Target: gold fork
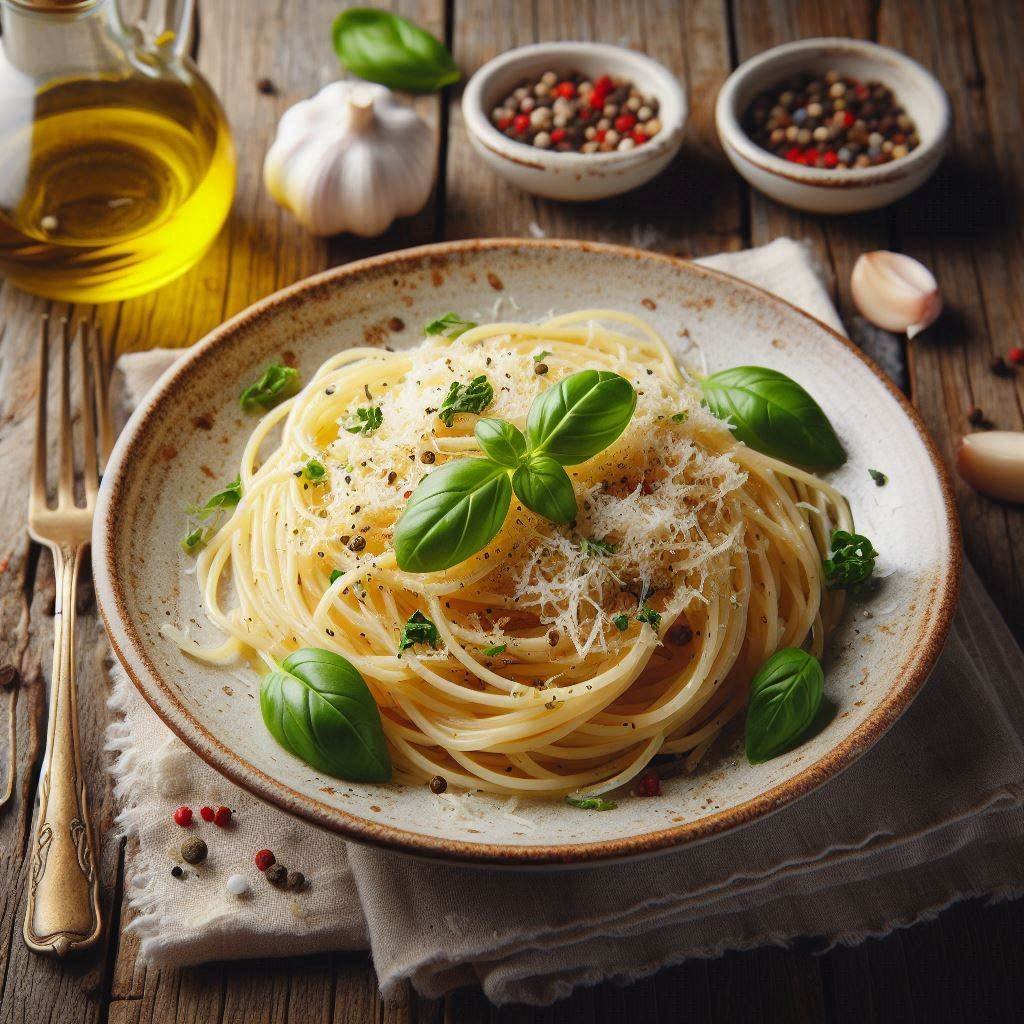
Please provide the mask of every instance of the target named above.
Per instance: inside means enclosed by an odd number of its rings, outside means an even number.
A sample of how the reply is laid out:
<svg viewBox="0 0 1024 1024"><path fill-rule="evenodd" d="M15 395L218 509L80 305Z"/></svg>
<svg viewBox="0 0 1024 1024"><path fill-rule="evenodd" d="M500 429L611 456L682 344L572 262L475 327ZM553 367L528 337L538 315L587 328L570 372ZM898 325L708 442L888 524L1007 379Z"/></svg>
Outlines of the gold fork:
<svg viewBox="0 0 1024 1024"><path fill-rule="evenodd" d="M47 391L50 339L49 319L44 316L41 328L33 476L29 504L29 533L35 541L50 548L55 568L54 653L46 747L38 789L38 809L33 833L24 938L31 950L62 956L96 942L102 928L94 838L87 805L87 791L80 758L74 653L75 591L82 555L89 543L98 486L100 460L106 458L112 438L106 387L106 362L98 329L80 325L77 344L72 341L67 320L62 321L58 339L58 430L55 505L49 506L47 483ZM83 459L81 476L84 505L76 499L69 359L71 348L77 348L80 385L80 417Z"/></svg>

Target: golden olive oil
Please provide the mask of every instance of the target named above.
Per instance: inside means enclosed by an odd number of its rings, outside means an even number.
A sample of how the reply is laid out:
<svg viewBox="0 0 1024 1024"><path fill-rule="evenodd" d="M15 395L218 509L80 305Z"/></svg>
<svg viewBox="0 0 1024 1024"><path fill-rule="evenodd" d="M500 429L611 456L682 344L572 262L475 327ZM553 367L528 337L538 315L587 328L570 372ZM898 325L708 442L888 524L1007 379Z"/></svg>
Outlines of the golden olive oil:
<svg viewBox="0 0 1024 1024"><path fill-rule="evenodd" d="M32 121L0 132L0 273L26 291L61 300L97 303L121 299L153 290L183 273L200 258L217 235L229 211L235 184L235 155L228 128L217 98L197 75L184 79L96 78L55 82L37 93Z"/></svg>

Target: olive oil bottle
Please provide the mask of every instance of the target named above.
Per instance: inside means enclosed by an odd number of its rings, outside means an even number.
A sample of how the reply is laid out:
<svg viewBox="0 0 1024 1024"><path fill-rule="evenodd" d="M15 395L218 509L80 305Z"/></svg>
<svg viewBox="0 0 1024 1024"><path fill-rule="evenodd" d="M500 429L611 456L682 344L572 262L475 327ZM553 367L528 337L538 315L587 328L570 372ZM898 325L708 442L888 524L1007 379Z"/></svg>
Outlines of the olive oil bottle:
<svg viewBox="0 0 1024 1024"><path fill-rule="evenodd" d="M3 54L0 58L0 273L17 286L37 294L68 301L106 302L154 290L187 270L201 257L218 233L229 211L235 184L234 148L223 112L210 87L175 49L140 49L138 40L121 27L114 5L105 0L73 4L77 18L62 9L46 16L49 35L64 21L59 50L67 53L69 39L91 15L105 35L104 61L83 76L77 67L68 74L56 73L50 60L46 75L31 74L36 56L11 53L11 43L19 42L19 22L10 32L12 16L39 18L38 11L22 12L29 0L0 0L0 13L4 14ZM40 41L38 24L29 35Z"/></svg>

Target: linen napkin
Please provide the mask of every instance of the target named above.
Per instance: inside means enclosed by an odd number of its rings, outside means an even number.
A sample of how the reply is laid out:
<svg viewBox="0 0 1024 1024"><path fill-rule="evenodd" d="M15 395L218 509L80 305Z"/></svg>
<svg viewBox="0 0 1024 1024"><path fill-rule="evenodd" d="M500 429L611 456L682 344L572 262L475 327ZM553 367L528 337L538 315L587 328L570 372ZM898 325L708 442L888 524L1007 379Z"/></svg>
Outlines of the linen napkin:
<svg viewBox="0 0 1024 1024"><path fill-rule="evenodd" d="M129 898L144 959L175 967L210 960L299 954L318 950L370 948L384 993L408 978L423 995L436 996L463 984L480 984L491 1001L545 1004L606 978L626 982L686 959L814 935L825 945L856 942L929 917L959 899L983 895L1001 899L1024 893L1024 739L1024 657L973 571L967 566L962 597L941 662L911 708L876 746L831 783L769 818L693 847L642 860L585 869L515 872L435 864L350 844L268 807L225 781L170 734L115 665L111 705L116 713L108 734L121 830L137 839ZM838 329L843 329L804 246L784 238L761 248L703 261L775 292ZM235 810L233 827L213 834L205 825L211 854L203 868L178 879L169 872L184 834L171 820L172 809L180 804L225 804ZM178 353L148 352L121 358L124 405L129 409ZM310 888L298 894L277 892L258 877L251 854L262 847L273 849L281 863L306 875ZM241 900L225 892L226 878L235 872L248 877L253 891Z"/></svg>

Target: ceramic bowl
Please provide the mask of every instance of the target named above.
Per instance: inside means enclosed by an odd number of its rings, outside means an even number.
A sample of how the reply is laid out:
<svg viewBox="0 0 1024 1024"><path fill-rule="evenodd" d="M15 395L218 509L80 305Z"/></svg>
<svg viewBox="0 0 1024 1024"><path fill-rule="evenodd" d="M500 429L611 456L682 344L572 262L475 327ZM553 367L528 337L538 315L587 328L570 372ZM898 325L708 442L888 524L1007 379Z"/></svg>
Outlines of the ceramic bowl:
<svg viewBox="0 0 1024 1024"><path fill-rule="evenodd" d="M116 654L156 714L194 751L235 783L274 805L354 840L439 858L503 865L592 863L691 843L759 819L833 777L872 745L906 708L936 659L952 615L959 577L959 541L948 481L916 414L889 381L848 341L783 301L734 278L666 256L582 242L508 239L439 244L351 263L292 286L252 306L211 333L160 379L122 433L104 476L94 527L94 567L97 598ZM511 817L504 799L467 796L461 815L423 784L349 784L316 772L280 748L263 727L258 706L259 676L245 666L212 666L191 659L160 631L164 622L188 628L199 643L213 643L217 632L206 623L191 559L179 550L187 503L208 494L213 482L232 479L254 419L240 412L237 396L263 365L293 357L306 380L326 357L354 344L409 346L418 342L421 326L449 308L476 319L528 319L587 306L627 310L651 321L683 361L702 354L710 370L751 363L777 367L808 387L830 416L850 460L829 478L850 497L857 523L882 552L878 571L888 577L870 605L873 619L851 612L840 626L826 662L826 694L838 710L825 729L790 753L754 767L726 743L694 773L666 780L661 799L621 798L618 809L588 814L559 802L522 800ZM867 467L891 471L887 487L875 487Z"/></svg>
<svg viewBox="0 0 1024 1024"><path fill-rule="evenodd" d="M951 122L949 99L936 78L919 64L895 50L866 41L843 38L815 38L782 45L766 51L741 64L721 88L716 105L716 125L722 146L736 170L753 186L783 204L814 213L845 214L883 207L903 197L924 183L936 169L946 148ZM800 73L823 74L831 69L865 81L877 80L892 88L899 102L916 123L921 142L907 157L870 168L832 170L800 166L773 155L752 141L741 126L741 119L755 96Z"/></svg>
<svg viewBox="0 0 1024 1024"><path fill-rule="evenodd" d="M687 111L686 94L673 73L639 52L622 47L588 42L563 42L529 45L506 52L481 67L467 83L462 99L462 115L473 147L489 166L520 189L548 198L571 201L596 200L616 195L644 184L667 166L681 146ZM544 150L511 140L492 125L489 112L525 79L535 79L548 70L559 72L576 71L595 78L605 74L629 78L642 92L657 97L662 130L650 141L630 151L588 154Z"/></svg>

